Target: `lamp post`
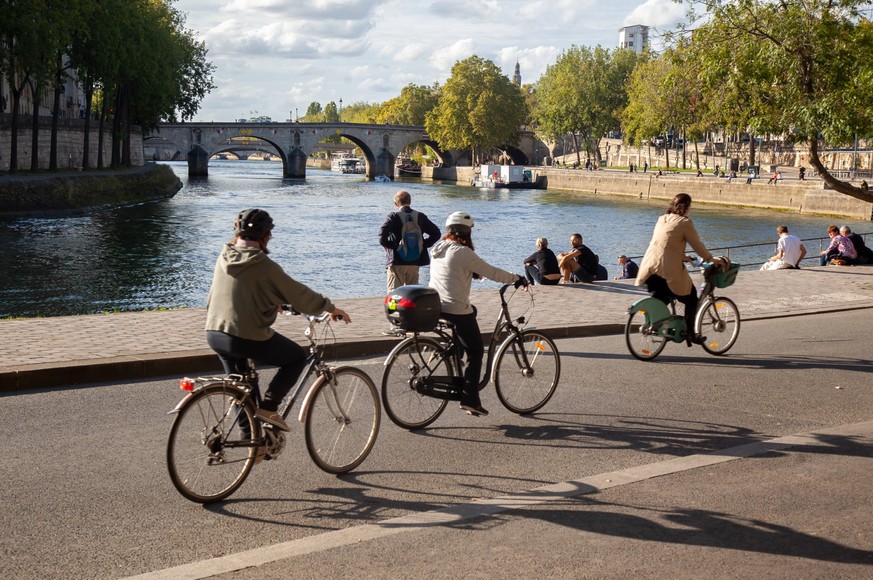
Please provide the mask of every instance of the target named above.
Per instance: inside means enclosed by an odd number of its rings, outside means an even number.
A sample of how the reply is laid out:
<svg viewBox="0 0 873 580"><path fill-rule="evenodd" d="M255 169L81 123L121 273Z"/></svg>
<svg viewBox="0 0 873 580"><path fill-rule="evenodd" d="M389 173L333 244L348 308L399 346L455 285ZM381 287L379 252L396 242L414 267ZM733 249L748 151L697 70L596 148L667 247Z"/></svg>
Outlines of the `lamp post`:
<svg viewBox="0 0 873 580"><path fill-rule="evenodd" d="M339 109L338 113L339 121L342 122L341 117L342 111L342 107L343 101L341 97L339 100Z"/></svg>
<svg viewBox="0 0 873 580"><path fill-rule="evenodd" d="M298 109L299 108L295 107L295 122L298 123L299 123L299 118Z"/></svg>

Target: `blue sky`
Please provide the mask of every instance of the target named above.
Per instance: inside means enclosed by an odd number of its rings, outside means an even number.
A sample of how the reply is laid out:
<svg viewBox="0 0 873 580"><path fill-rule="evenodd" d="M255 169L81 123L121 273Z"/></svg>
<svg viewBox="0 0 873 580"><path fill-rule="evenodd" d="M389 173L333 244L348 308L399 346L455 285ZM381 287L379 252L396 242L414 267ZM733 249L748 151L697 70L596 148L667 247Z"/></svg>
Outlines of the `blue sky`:
<svg viewBox="0 0 873 580"><path fill-rule="evenodd" d="M493 60L510 78L517 60L520 64L523 82L534 82L562 51L573 45L617 47L619 27L638 23L650 26L653 43L657 43L657 32L670 30L684 15L684 7L670 0L316 0L176 0L175 7L187 15L186 26L206 42L215 70L216 89L205 99L195 121L224 121L264 114L278 121L286 121L296 108L302 117L310 102L383 102L398 95L406 84L445 83L453 64L474 54Z"/></svg>

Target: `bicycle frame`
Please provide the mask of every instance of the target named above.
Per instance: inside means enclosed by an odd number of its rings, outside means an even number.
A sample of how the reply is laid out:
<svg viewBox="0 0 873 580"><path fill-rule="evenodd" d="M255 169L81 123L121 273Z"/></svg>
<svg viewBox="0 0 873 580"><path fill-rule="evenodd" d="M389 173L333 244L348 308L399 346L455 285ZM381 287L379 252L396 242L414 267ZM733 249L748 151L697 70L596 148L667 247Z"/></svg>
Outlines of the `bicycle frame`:
<svg viewBox="0 0 873 580"><path fill-rule="evenodd" d="M505 292L512 285L505 285L500 288L501 310L488 344L486 360L484 364L486 372L478 386L478 390L482 390L490 383L494 373L493 365L500 345L508 339L499 340L498 338L504 331L508 331L513 337L519 337L524 330L532 329L536 327L519 327L518 324L524 324L524 316L514 320L510 316L508 304L504 297ZM460 383L463 379L459 369L463 369L462 360L462 352L453 325L441 321L438 326L433 332L438 335L444 347L440 352L436 353L438 357L434 368L438 367L440 363L448 358L454 363L454 368L459 370L459 375L454 379L459 383L455 386L460 387ZM402 347L401 342L387 355L386 360L390 360L398 349ZM526 352L521 348L521 355L524 359L524 366L529 366ZM413 334L413 340L418 340L419 332ZM451 328L451 334L446 330Z"/></svg>
<svg viewBox="0 0 873 580"><path fill-rule="evenodd" d="M685 341L688 330L684 317L676 315L676 300L675 295L669 305L654 296L649 296L640 299L633 303L627 310L627 315L630 316L638 312L643 313L646 324L650 325L655 334L678 343ZM714 286L707 278L700 295L696 315L703 311L713 299Z"/></svg>

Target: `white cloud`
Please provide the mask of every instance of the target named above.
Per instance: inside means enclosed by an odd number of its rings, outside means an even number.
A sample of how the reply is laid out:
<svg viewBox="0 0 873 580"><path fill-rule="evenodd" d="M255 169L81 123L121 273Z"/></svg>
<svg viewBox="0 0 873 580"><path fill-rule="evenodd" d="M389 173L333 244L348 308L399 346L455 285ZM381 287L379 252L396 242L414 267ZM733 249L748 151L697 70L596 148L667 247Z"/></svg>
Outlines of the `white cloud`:
<svg viewBox="0 0 873 580"><path fill-rule="evenodd" d="M456 62L467 58L475 53L475 41L471 38L466 38L457 41L434 52L429 60L430 64L437 70L443 72L448 73Z"/></svg>
<svg viewBox="0 0 873 580"><path fill-rule="evenodd" d="M671 0L649 0L633 9L624 19L622 26L626 26L640 24L663 29L672 27L684 18L686 10L684 4L674 2Z"/></svg>

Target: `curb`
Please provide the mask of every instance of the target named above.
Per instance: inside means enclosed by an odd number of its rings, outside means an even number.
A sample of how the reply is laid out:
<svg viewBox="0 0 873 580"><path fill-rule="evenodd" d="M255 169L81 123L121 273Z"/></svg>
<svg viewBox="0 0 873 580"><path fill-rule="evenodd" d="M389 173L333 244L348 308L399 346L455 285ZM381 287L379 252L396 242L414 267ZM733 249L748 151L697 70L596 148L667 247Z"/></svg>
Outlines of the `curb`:
<svg viewBox="0 0 873 580"><path fill-rule="evenodd" d="M220 372L220 367L214 353L209 349L201 349L181 354L169 353L72 362L59 365L40 365L35 367L0 371L0 393L34 389L43 389L121 381L131 381L162 377L194 375L206 372ZM329 359L349 358L387 354L397 342L396 338L379 338L342 341L328 347L324 355ZM596 324L554 327L543 327L533 326L553 339L568 338L582 338L623 334L625 323L602 323ZM776 313L762 313L741 318L743 322L868 309L873 308L873 304L837 306L800 311ZM483 333L483 340L487 344L491 333Z"/></svg>

